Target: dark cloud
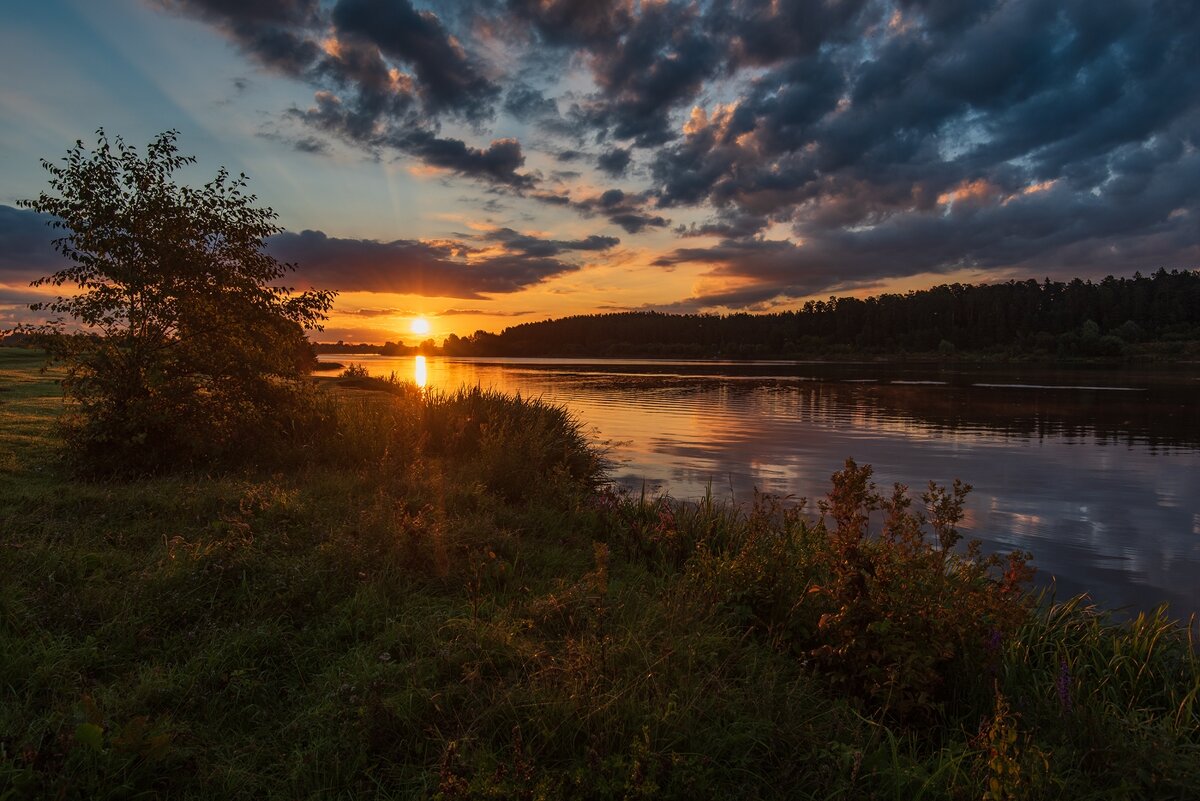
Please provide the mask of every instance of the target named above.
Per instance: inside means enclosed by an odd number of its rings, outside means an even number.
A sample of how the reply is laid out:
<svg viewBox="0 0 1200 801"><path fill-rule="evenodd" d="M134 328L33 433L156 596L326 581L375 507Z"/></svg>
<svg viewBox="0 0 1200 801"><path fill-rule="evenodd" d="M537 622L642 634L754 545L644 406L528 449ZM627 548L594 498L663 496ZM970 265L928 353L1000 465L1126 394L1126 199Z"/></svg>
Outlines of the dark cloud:
<svg viewBox="0 0 1200 801"><path fill-rule="evenodd" d="M245 52L265 66L320 87L310 108L288 110L291 118L373 152L392 149L467 177L517 188L532 186L533 178L516 172L525 161L518 141L500 138L481 148L437 132L442 113L477 123L491 117L500 91L433 13L414 9L407 0L340 0L328 11L313 0L260 0L244 3L227 0L159 0L164 7L205 20L224 32ZM290 137L291 144L306 152L323 152L323 142L311 137Z"/></svg>
<svg viewBox="0 0 1200 801"><path fill-rule="evenodd" d="M339 315L345 315L371 318L384 317L396 317L431 316L439 317L450 316L478 316L515 317L533 314L532 310L520 311L496 311L478 308L450 308L431 314L412 309L390 308L361 308L352 310L339 311ZM0 303L4 302L4 294L0 292Z"/></svg>
<svg viewBox="0 0 1200 801"><path fill-rule="evenodd" d="M322 52L313 34L321 25L322 17L318 0L195 0L157 0L159 5L174 12L199 18L219 28L247 54L265 66L290 75L299 75L312 66Z"/></svg>
<svg viewBox="0 0 1200 801"><path fill-rule="evenodd" d="M610 189L598 195L573 202L574 207L587 213L602 214L631 234L636 234L649 227L661 228L670 225L668 220L647 210L652 197L647 193L627 193L620 189Z"/></svg>
<svg viewBox="0 0 1200 801"><path fill-rule="evenodd" d="M313 108L291 112L296 120L377 154L398 153L490 184L493 190L603 218L632 235L668 225L669 209L699 208L704 221L675 229L682 238L714 237L713 247L684 247L663 256L661 267L688 261L708 265L715 285L729 279L722 301L752 303L907 275L957 269L1107 272L1194 264L1200 237L1195 177L1200 135L1200 4L1181 0L819 0L637 3L624 0L487 0L472 4L436 2L419 11L409 0L274 0L160 0L162 4L212 23L261 64L319 88ZM636 155L641 183L630 190L570 186L581 177L574 170L543 174L524 168L528 149L512 138L468 142L441 119L465 121L475 136L497 110L517 125L498 130L535 130L526 146L564 163L592 163L603 178L625 177ZM530 240L522 252L513 238L511 255L553 260L567 249L555 240ZM790 227L792 240L765 239L783 225ZM489 65L480 56L508 51Z"/></svg>
<svg viewBox="0 0 1200 801"><path fill-rule="evenodd" d="M380 317L403 316L414 316L416 312L409 310L394 308L361 308L353 310L339 310L339 315L357 316L371 318Z"/></svg>
<svg viewBox="0 0 1200 801"><path fill-rule="evenodd" d="M280 129L276 127L265 127L254 134L260 138L275 142L279 142L287 145L297 152L313 155L328 155L331 151L329 143L321 138L305 134L298 135Z"/></svg>
<svg viewBox="0 0 1200 801"><path fill-rule="evenodd" d="M530 193L529 197L537 201L547 205L558 206L570 206L572 202L568 194L542 191Z"/></svg>
<svg viewBox="0 0 1200 801"><path fill-rule="evenodd" d="M501 244L506 252L496 256L464 241L432 241L398 240L389 242L331 237L320 231L284 232L268 239L267 251L280 260L298 265L295 282L345 291L393 292L480 300L491 294L508 294L580 268L577 264L556 257L571 253L600 252L620 244L617 238L595 235L575 240L543 239L503 228L478 239ZM66 262L49 244L57 234L45 224L50 217L31 211L0 204L0 283L23 284L62 268ZM33 302L35 294L7 291L0 304ZM396 309L362 309L345 313L369 317L407 313Z"/></svg>
<svg viewBox="0 0 1200 801"><path fill-rule="evenodd" d="M619 238L609 236L591 235L581 240L553 240L522 234L510 228L500 228L478 238L488 241L500 243L507 249L527 255L541 257L556 256L565 251L585 251L594 252L608 250L620 244Z"/></svg>
<svg viewBox="0 0 1200 801"><path fill-rule="evenodd" d="M724 236L718 247L678 249L662 261L705 263L740 287L720 301L749 302L774 295L801 295L850 282L962 268L1086 272L1194 265L1200 238L1197 201L1183 189L1196 167L1192 154L1200 124L1200 12L1194 4L1116 2L1102 11L1090 3L1018 2L1002 3L903 2L891 5L732 3L719 14L731 38L730 58L763 68L734 102L693 115L683 139L660 150L652 161L653 191L662 206L712 205L719 212L713 222L678 230L680 234ZM771 220L790 222L801 247L753 238ZM787 17L805 16L805 25L790 25Z"/></svg>
<svg viewBox="0 0 1200 801"><path fill-rule="evenodd" d="M504 111L519 121L528 122L541 119L557 117L559 113L557 105L553 100L546 98L541 90L535 89L525 84L517 83L507 91L503 107Z"/></svg>
<svg viewBox="0 0 1200 801"><path fill-rule="evenodd" d="M636 234L648 228L662 228L670 225L670 220L653 212L652 207L654 200L653 194L649 192L627 193L620 189L611 189L602 193L575 199L567 192L538 191L529 193L528 197L544 204L574 209L585 217L604 216L630 234Z"/></svg>
<svg viewBox="0 0 1200 801"><path fill-rule="evenodd" d="M669 220L649 210L654 199L650 192L628 193L620 189L611 189L602 193L573 200L568 194L543 193L534 193L529 196L546 204L570 207L588 217L599 215L607 217L609 221L623 228L627 233L636 234L647 228L661 228L670 225Z"/></svg>
<svg viewBox="0 0 1200 801"><path fill-rule="evenodd" d="M426 164L462 175L516 188L531 188L535 182L533 176L516 172L524 165L525 159L520 143L514 139L493 140L487 148L476 148L459 139L439 136L425 129L400 125L381 127L377 115L364 113L361 105L347 104L334 94L322 91L316 95L316 105L306 110L292 109L292 116L312 126L373 150L388 147L413 155Z"/></svg>
<svg viewBox="0 0 1200 801"><path fill-rule="evenodd" d="M14 308L24 310L30 305L46 301L48 296L47 294L41 294L31 291L25 291L4 289L0 289L0 307Z"/></svg>
<svg viewBox="0 0 1200 801"><path fill-rule="evenodd" d="M636 211L620 211L611 213L608 217L610 221L624 229L627 233L636 234L647 228L659 228L668 226L670 221L660 216L644 214Z"/></svg>
<svg viewBox="0 0 1200 801"><path fill-rule="evenodd" d="M435 316L477 316L481 315L507 317L517 317L530 315L536 313L532 310L516 311L496 311L484 309L472 308L461 309L451 308L440 312Z"/></svg>
<svg viewBox="0 0 1200 801"><path fill-rule="evenodd" d="M48 226L53 217L29 210L0 204L0 281L10 283L25 283L62 268L65 264L63 257L52 248L51 241L64 233Z"/></svg>
<svg viewBox="0 0 1200 801"><path fill-rule="evenodd" d="M735 289L714 292L698 299L711 306L738 306L779 297L799 297L922 272L938 273L956 269L1001 270L1026 276L1129 273L1159 267L1188 269L1200 264L1200 205L1192 189L1200 179L1200 151L1145 173L1145 165L1133 151L1128 156L1129 171L1112 176L1110 185L1129 180L1131 195L1127 204L1114 204L1109 198L1053 185L1028 194L1008 195L978 185L952 202L948 213L894 215L879 224L854 230L813 228L800 245L787 240L727 239L712 247L680 248L657 260L657 267L698 264L710 266L710 277L728 280Z"/></svg>
<svg viewBox="0 0 1200 801"><path fill-rule="evenodd" d="M643 5L639 14L623 27L620 37L594 48L591 61L593 77L600 91L577 106L574 114L583 122L621 140L631 140L640 147L654 147L676 138L669 119L673 109L697 96L705 80L713 76L722 61L719 43L702 25L703 21L694 5L675 2Z"/></svg>
<svg viewBox="0 0 1200 801"><path fill-rule="evenodd" d="M723 209L716 218L698 225L694 223L687 227L681 226L676 229L676 234L682 237L714 236L726 239L736 239L753 237L766 228L770 221L763 215L742 212L732 209Z"/></svg>
<svg viewBox="0 0 1200 801"><path fill-rule="evenodd" d="M300 152L312 154L324 154L329 152L329 145L323 140L309 136L302 136L293 141L293 147Z"/></svg>
<svg viewBox="0 0 1200 801"><path fill-rule="evenodd" d="M369 95L378 94L391 83L398 92L418 95L429 112L446 111L473 120L488 118L501 89L487 77L433 13L416 9L406 0L340 0L328 9L315 0L158 0L162 7L209 22L226 34L247 54L265 66L291 76L311 80L327 78L344 87L354 87ZM393 71L397 66L412 70L412 75Z"/></svg>
<svg viewBox="0 0 1200 801"><path fill-rule="evenodd" d="M417 155L428 164L451 170L460 174L482 177L494 182L519 187L533 186L534 181L530 176L516 172L525 162L520 143L515 139L503 139L494 141L485 149L471 147L459 139L439 138L422 131L393 134L390 140L407 151Z"/></svg>
<svg viewBox="0 0 1200 801"><path fill-rule="evenodd" d="M511 293L578 269L576 265L557 259L514 253L484 256L462 242L399 240L388 242L330 237L319 231L306 230L299 233L286 232L272 237L268 243L268 251L281 260L299 264L295 280L344 292L389 292L470 299L485 299L487 294Z"/></svg>
<svg viewBox="0 0 1200 801"><path fill-rule="evenodd" d="M629 4L621 0L511 0L508 4L515 16L531 24L545 43L553 45L584 46L603 46L617 38L628 25L631 19Z"/></svg>
<svg viewBox="0 0 1200 801"><path fill-rule="evenodd" d="M631 153L629 149L615 148L597 156L597 168L611 177L618 178L624 175L628 168L631 161Z"/></svg>
<svg viewBox="0 0 1200 801"><path fill-rule="evenodd" d="M833 3L822 0L790 0L784 3L773 0L736 0L730 3L715 5L708 21L709 30L727 36L728 58L733 64L759 66L773 64L783 60L812 55L823 46L842 45L856 40L862 33L860 26L855 24L869 3L864 0L845 0ZM969 4L969 0L962 0L963 5Z"/></svg>
<svg viewBox="0 0 1200 801"><path fill-rule="evenodd" d="M354 37L377 46L382 54L412 67L422 94L434 110L451 110L470 119L486 118L492 114L491 106L500 93L499 87L490 81L431 12L415 10L407 0L338 0L330 15L339 35Z"/></svg>

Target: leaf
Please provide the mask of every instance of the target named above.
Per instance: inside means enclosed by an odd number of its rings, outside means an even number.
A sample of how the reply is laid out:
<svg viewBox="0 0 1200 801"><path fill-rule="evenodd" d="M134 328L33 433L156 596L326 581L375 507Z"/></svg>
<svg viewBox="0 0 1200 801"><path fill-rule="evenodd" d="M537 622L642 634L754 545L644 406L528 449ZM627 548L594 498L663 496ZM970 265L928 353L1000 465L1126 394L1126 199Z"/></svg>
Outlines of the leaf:
<svg viewBox="0 0 1200 801"><path fill-rule="evenodd" d="M77 740L83 745L97 751L103 750L103 730L100 726L90 723L81 723L76 727L75 734Z"/></svg>

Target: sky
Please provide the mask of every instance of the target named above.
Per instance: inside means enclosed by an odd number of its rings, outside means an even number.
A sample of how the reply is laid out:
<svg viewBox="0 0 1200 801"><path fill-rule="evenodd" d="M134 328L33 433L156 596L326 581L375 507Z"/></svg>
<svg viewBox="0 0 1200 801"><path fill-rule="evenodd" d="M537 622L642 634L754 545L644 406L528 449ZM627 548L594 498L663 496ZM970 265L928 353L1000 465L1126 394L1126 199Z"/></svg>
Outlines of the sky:
<svg viewBox="0 0 1200 801"><path fill-rule="evenodd" d="M179 149L198 158L181 180L201 184L221 166L246 173L260 202L276 210L283 232L266 242L271 253L299 266L290 283L340 292L321 341L415 342L410 320L427 317L435 339L566 315L643 309L689 312L785 311L813 298L908 291L946 282L1085 277L1200 267L1200 3L1190 0L727 0L723 3L595 0L43 0L4 5L0 30L0 330L30 317L31 280L58 268L45 218L16 204L47 189L39 159L60 159L78 138L93 144L98 127L139 147L170 128L179 131Z"/></svg>

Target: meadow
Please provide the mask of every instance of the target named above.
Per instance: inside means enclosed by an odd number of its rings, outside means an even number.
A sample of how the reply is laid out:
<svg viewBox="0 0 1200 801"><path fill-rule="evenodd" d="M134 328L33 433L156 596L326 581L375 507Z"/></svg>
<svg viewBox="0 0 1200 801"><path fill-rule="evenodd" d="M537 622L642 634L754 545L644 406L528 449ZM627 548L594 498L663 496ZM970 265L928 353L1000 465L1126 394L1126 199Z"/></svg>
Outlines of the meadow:
<svg viewBox="0 0 1200 801"><path fill-rule="evenodd" d="M965 484L913 493L875 490L867 465L837 465L828 497L809 506L763 496L744 506L623 494L604 484L604 461L566 410L534 400L471 389L444 395L357 374L317 381L328 427L233 467L100 481L74 478L62 461L55 423L63 408L60 389L33 352L0 347L0 798L436 798L442 799L777 798L1190 798L1200 786L1200 669L1196 624L1173 621L1167 609L1120 623L1082 597L1063 601L1030 594L1027 554L987 555L958 540Z"/></svg>

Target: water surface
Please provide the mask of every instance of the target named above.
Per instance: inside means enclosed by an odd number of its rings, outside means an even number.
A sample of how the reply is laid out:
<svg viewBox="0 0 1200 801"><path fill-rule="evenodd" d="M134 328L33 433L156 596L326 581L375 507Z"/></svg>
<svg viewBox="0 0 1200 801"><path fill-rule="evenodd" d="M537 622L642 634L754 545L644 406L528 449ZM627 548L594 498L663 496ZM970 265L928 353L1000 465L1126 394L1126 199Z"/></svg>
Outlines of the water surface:
<svg viewBox="0 0 1200 801"><path fill-rule="evenodd" d="M827 491L830 474L849 456L873 466L881 489L902 481L918 494L930 479L945 484L957 477L973 485L963 529L991 550L1032 550L1042 583L1055 582L1060 597L1086 591L1105 606L1142 610L1168 600L1175 615L1186 616L1200 609L1200 370L1174 368L1155 371L910 365L572 359L426 359L332 355L325 359L363 364L373 374L415 378L434 390L476 385L541 397L570 407L597 441L606 443L614 460L613 481L631 488L695 499L707 490L743 502L757 490L816 500Z"/></svg>

